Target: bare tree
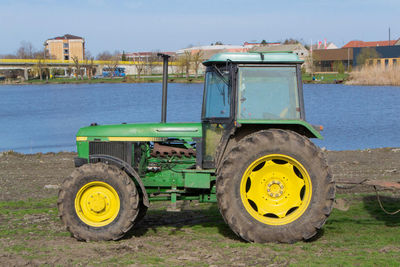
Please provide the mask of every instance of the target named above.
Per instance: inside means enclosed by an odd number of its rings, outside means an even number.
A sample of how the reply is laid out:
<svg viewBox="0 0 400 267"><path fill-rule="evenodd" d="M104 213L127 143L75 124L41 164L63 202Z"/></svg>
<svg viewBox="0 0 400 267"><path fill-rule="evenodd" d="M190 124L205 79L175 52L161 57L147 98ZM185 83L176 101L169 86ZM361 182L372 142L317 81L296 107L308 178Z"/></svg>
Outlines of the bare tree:
<svg viewBox="0 0 400 267"><path fill-rule="evenodd" d="M98 59L96 60L111 60L113 56L109 51L104 51L100 53L99 53L96 58Z"/></svg>
<svg viewBox="0 0 400 267"><path fill-rule="evenodd" d="M89 59L93 58L94 60L94 58L89 50L85 49L84 57L85 59Z"/></svg>
<svg viewBox="0 0 400 267"><path fill-rule="evenodd" d="M191 66L192 56L191 51L185 51L183 55L181 56L182 58L182 64L183 64L187 80L189 77L189 75Z"/></svg>
<svg viewBox="0 0 400 267"><path fill-rule="evenodd" d="M86 74L89 80L91 80L93 76L94 66L94 58L92 57L87 57L86 56L85 61Z"/></svg>
<svg viewBox="0 0 400 267"><path fill-rule="evenodd" d="M107 68L110 74L111 78L114 78L114 74L119 64L120 56L118 51L115 51L114 55L109 59L107 64Z"/></svg>
<svg viewBox="0 0 400 267"><path fill-rule="evenodd" d="M37 61L32 70L33 73L37 75L39 75L40 80L43 80L43 73L46 67L46 65L42 57L39 56L35 59L37 59Z"/></svg>
<svg viewBox="0 0 400 267"><path fill-rule="evenodd" d="M22 41L21 44L16 53L17 58L22 59L33 59L35 55L34 55L36 51L31 43L26 41Z"/></svg>
<svg viewBox="0 0 400 267"><path fill-rule="evenodd" d="M135 61L135 65L134 65L136 69L137 74L137 78L140 79L141 75L141 73L145 70L147 62L145 61L143 57L139 55L140 56L136 57Z"/></svg>
<svg viewBox="0 0 400 267"><path fill-rule="evenodd" d="M181 56L176 57L176 62L175 60L176 64L177 72L177 76L183 77L183 73L185 72L185 68L186 60L184 56L183 55L179 55Z"/></svg>
<svg viewBox="0 0 400 267"><path fill-rule="evenodd" d="M293 38L288 38L284 40L283 43L283 44L287 45L288 44L296 44L301 43L301 41Z"/></svg>
<svg viewBox="0 0 400 267"><path fill-rule="evenodd" d="M150 75L154 74L153 73L154 68L156 67L158 62L159 62L159 57L157 55L158 52L151 52L151 53L147 58L147 70L148 70Z"/></svg>
<svg viewBox="0 0 400 267"><path fill-rule="evenodd" d="M171 74L175 74L175 77L179 76L177 74L178 70L177 57L175 56L171 56L171 58L169 60L170 63L169 66L171 69Z"/></svg>
<svg viewBox="0 0 400 267"><path fill-rule="evenodd" d="M72 56L71 59L73 60L75 69L75 76L77 81L78 79L79 75L83 81L83 76L81 70L81 65L77 56Z"/></svg>
<svg viewBox="0 0 400 267"><path fill-rule="evenodd" d="M201 62L202 64L204 54L203 50L199 50L192 55L192 60L195 73L195 78L198 78L198 72Z"/></svg>
<svg viewBox="0 0 400 267"><path fill-rule="evenodd" d="M307 72L309 72L312 76L317 70L317 68L320 68L319 63L319 57L317 53L311 51L305 58L305 62L304 65Z"/></svg>
<svg viewBox="0 0 400 267"><path fill-rule="evenodd" d="M0 58L3 59L17 59L17 56L14 54L2 54L4 55L0 55Z"/></svg>

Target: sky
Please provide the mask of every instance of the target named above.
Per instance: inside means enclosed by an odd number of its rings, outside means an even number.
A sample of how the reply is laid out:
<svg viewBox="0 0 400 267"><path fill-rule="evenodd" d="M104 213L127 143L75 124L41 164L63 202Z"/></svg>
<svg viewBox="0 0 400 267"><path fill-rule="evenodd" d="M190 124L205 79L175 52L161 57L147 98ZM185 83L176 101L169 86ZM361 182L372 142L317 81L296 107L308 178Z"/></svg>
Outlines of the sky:
<svg viewBox="0 0 400 267"><path fill-rule="evenodd" d="M268 42L282 41L288 38L301 39L305 44L315 43L326 39L340 47L352 40L372 41L389 39L388 29L391 28L391 39L400 39L400 0L383 0L379 1L365 0L303 0L299 1L285 0L264 1L248 0L120 0L116 1L100 0L0 0L0 54L15 53L22 41L31 42L36 49L42 49L45 40L66 34L71 34L83 37L86 43L86 48L94 56L103 51L123 51L127 52L142 51L173 51L193 45L207 45L220 41L225 44L241 45L246 41L260 41L264 39Z"/></svg>

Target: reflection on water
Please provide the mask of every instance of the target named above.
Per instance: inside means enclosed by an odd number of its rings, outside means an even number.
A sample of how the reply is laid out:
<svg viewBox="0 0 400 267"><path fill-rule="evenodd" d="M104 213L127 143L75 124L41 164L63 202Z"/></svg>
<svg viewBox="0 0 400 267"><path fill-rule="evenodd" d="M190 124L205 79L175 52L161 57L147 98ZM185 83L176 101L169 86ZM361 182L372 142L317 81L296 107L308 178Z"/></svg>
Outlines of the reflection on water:
<svg viewBox="0 0 400 267"><path fill-rule="evenodd" d="M69 85L24 85L0 86L0 151L11 150L25 153L71 151L76 151L74 138L78 129L93 122L100 124L147 122L160 122L161 113L161 84L91 84ZM325 129L322 133L326 140L315 142L331 150L359 149L400 146L400 120L399 116L400 88L394 87L327 85L304 85L304 91L307 121L314 124L322 124ZM169 84L167 121L190 122L200 121L203 84Z"/></svg>

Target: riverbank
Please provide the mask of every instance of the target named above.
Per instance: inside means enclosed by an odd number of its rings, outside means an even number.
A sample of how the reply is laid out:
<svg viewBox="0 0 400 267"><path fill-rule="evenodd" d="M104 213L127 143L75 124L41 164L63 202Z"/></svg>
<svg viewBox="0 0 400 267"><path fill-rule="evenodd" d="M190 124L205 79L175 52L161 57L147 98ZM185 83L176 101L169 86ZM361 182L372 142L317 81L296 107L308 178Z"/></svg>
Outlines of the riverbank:
<svg viewBox="0 0 400 267"><path fill-rule="evenodd" d="M318 73L313 75L309 73L304 73L306 74L302 74L302 77L303 83L318 84L339 84L344 83L348 80L349 76L349 74L345 73L342 74L338 73Z"/></svg>
<svg viewBox="0 0 400 267"><path fill-rule="evenodd" d="M133 75L129 75L125 77L116 77L112 78L106 77L99 77L90 79L86 78L81 79L69 78L56 78L40 80L41 79L34 79L26 81L18 80L6 80L0 81L0 84L9 85L17 84L18 85L31 85L35 84L39 85L44 84L85 84L114 83L162 83L162 76L146 76L139 78ZM197 78L193 77L185 78L187 77L177 77L169 76L168 81L170 83L203 83L205 79L201 76Z"/></svg>
<svg viewBox="0 0 400 267"><path fill-rule="evenodd" d="M347 265L352 264L367 265L372 262L387 266L396 266L400 260L399 248L400 244L396 236L400 236L400 215L388 216L381 211L374 195L369 188L356 187L352 189L339 190L337 198L345 199L350 205L349 211L333 210L327 222L318 235L310 241L291 244L267 244L263 245L243 242L229 228L222 219L216 204L192 202L184 204L182 212L177 213L165 212L167 202L152 203L144 219L129 232L124 239L113 242L79 242L72 238L60 221L56 205L59 185L74 170L73 161L75 153L20 154L12 152L2 152L0 158L0 262L8 266L73 266L77 265L132 266L228 266ZM376 179L400 180L400 148L383 148L357 151L329 151L325 152L335 179ZM399 207L399 197L387 193L383 199L386 209L394 210Z"/></svg>
<svg viewBox="0 0 400 267"><path fill-rule="evenodd" d="M123 78L119 77L112 78L106 77L99 77L91 79L90 80L86 78L82 79L68 78L55 78L44 80L34 79L26 81L18 80L4 80L0 81L0 85L3 84L11 85L14 84L24 85L37 84L86 84L109 83L162 83L162 76L158 75L146 76L141 77L140 79L133 75L129 75ZM344 83L348 78L349 74L327 73L322 73L313 75L309 74L303 74L302 78L304 83L319 84L327 84ZM168 79L169 83L204 83L204 76L200 75L197 78L193 77L188 78L184 77L170 75Z"/></svg>
<svg viewBox="0 0 400 267"><path fill-rule="evenodd" d="M302 81L306 84L335 84L358 85L371 85L384 86L389 85L396 86L400 86L400 67L396 67L388 69L374 66L374 67L369 66L349 73L338 74L340 73L318 73L313 75L306 73L302 75ZM125 77L116 77L112 78L106 77L98 77L90 79L86 78L81 79L69 78L56 78L40 80L38 79L34 79L26 81L19 79L0 79L0 85L12 85L16 84L21 85L44 84L87 84L110 83L162 83L162 76L159 75L145 76L138 78L134 75L129 75ZM204 76L200 75L199 77L189 77L189 78L177 76L175 77L170 75L168 79L168 83L204 83Z"/></svg>

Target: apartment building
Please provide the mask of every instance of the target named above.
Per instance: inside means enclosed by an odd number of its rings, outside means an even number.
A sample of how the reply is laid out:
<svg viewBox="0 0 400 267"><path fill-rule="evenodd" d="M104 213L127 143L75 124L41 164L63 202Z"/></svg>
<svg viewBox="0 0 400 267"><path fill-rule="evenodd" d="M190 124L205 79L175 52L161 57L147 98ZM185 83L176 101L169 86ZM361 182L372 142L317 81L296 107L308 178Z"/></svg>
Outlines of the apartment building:
<svg viewBox="0 0 400 267"><path fill-rule="evenodd" d="M65 34L65 35L46 40L45 44L45 48L50 58L58 60L72 60L73 57L78 57L79 60L83 60L85 56L85 41L82 37L76 36L69 34Z"/></svg>

